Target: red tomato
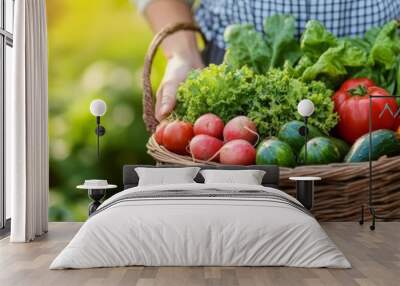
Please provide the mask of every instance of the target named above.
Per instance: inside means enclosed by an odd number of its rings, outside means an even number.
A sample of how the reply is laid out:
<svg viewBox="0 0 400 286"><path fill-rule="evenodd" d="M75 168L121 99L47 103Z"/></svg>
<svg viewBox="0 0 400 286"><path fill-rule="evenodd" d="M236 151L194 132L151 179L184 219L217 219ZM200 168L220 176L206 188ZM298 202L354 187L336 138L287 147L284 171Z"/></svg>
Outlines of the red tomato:
<svg viewBox="0 0 400 286"><path fill-rule="evenodd" d="M159 145L163 145L163 133L165 128L168 123L169 122L165 120L158 124L158 125L155 132L154 136L156 141Z"/></svg>
<svg viewBox="0 0 400 286"><path fill-rule="evenodd" d="M224 128L224 124L223 120L216 115L211 113L210 113L202 115L198 118L194 124L193 130L195 135L203 134L215 137L216 138L222 138L222 133Z"/></svg>
<svg viewBox="0 0 400 286"><path fill-rule="evenodd" d="M195 159L208 161L212 158L213 161L218 161L219 156L217 155L216 155L219 150L223 145L222 141L214 137L208 135L202 134L198 135L196 135L191 141L189 147L190 145L190 151L192 155Z"/></svg>
<svg viewBox="0 0 400 286"><path fill-rule="evenodd" d="M367 78L353 78L347 80L341 85L340 89L347 91L358 88L360 85L366 87L366 88L370 87L375 86L375 83L371 80Z"/></svg>
<svg viewBox="0 0 400 286"><path fill-rule="evenodd" d="M373 95L376 96L383 96L380 98L372 98L372 130L385 129L395 129L395 123L396 119L392 116L391 112L395 113L398 109L398 105L395 99L389 97L387 91L379 87L373 86L366 88L366 95L352 95L340 105L338 111L340 118L337 128L339 135L349 143L353 143L360 137L369 132L369 113L370 101L369 96Z"/></svg>
<svg viewBox="0 0 400 286"><path fill-rule="evenodd" d="M176 120L176 121L171 122L166 125L163 134L163 146L170 151L179 154L188 154L188 146L190 141L193 137L193 128L191 124L187 122L181 121Z"/></svg>
<svg viewBox="0 0 400 286"><path fill-rule="evenodd" d="M367 78L355 78L347 80L346 80L341 86L339 90L335 93L333 98L336 112L338 111L341 104L345 101L352 96L352 93L356 93L358 92L362 94L362 89L367 89L370 87L375 86L374 82L371 80Z"/></svg>

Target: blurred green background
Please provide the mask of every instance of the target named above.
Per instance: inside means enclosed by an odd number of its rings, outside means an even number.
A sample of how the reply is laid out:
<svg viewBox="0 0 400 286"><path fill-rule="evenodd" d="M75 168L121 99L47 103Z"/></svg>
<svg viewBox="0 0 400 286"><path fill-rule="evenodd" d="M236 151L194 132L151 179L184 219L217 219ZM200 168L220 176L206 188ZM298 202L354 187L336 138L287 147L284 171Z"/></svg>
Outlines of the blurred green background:
<svg viewBox="0 0 400 286"><path fill-rule="evenodd" d="M153 163L152 159L147 155L145 146L148 136L142 118L142 98L141 77L144 55L153 35L142 17L129 0L47 0L49 63L49 125L50 147L50 206L49 215L51 221L81 221L86 219L89 200L86 192L74 188L86 179L106 179L115 184L122 185L122 168L123 164ZM95 97L106 101L108 108L106 115L101 120L106 129L106 134L101 140L101 161L97 161L96 153L95 118L89 113L89 104ZM156 86L161 78L165 62L160 52L153 68L153 81Z"/></svg>

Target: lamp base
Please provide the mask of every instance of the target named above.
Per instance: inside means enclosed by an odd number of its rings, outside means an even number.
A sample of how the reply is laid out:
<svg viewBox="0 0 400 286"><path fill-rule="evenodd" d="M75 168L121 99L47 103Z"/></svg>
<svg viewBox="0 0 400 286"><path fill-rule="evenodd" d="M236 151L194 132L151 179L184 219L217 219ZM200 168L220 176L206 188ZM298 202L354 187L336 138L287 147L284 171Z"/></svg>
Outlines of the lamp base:
<svg viewBox="0 0 400 286"><path fill-rule="evenodd" d="M314 181L303 180L300 180L296 181L296 196L297 200L301 202L304 206L306 209L311 210L313 206L314 196Z"/></svg>
<svg viewBox="0 0 400 286"><path fill-rule="evenodd" d="M101 205L101 200L105 195L105 190L103 189L89 189L88 192L89 198L93 200L90 204L88 208L88 212L89 216L96 211L99 206Z"/></svg>
<svg viewBox="0 0 400 286"><path fill-rule="evenodd" d="M106 131L105 128L101 125L97 125L96 129L95 130L95 134L98 136L102 136L104 135Z"/></svg>

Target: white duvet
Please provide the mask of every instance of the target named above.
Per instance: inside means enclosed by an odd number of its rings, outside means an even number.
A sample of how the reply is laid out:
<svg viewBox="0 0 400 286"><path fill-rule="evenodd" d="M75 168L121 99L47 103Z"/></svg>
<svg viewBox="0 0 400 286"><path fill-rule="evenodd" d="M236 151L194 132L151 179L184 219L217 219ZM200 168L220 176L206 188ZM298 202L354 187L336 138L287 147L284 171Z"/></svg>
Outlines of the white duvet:
<svg viewBox="0 0 400 286"><path fill-rule="evenodd" d="M178 190L193 190L204 191L211 189L220 191L229 190L260 190L283 196L298 203L294 198L278 190L255 185L209 184L180 184L176 185L137 187L120 192L103 203L99 209L104 209L88 219L68 245L51 264L50 269L106 267L135 265L156 266L281 266L349 268L351 265L313 217L290 205L256 198L215 198L211 197L159 198L115 201L134 192Z"/></svg>

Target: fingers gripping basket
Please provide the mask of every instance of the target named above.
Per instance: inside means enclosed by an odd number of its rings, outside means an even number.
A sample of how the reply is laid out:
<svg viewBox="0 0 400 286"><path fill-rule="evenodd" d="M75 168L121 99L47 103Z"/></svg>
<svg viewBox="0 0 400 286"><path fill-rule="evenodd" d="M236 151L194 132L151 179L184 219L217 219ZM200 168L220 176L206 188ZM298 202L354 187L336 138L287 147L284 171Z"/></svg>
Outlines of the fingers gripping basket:
<svg viewBox="0 0 400 286"><path fill-rule="evenodd" d="M322 221L354 221L360 219L360 206L368 202L369 162L362 163L343 163L313 166L302 166L294 168L280 168L280 188L290 194L295 195L294 183L288 180L290 176L319 176L323 180L316 186L315 201L312 211L316 218ZM373 202L382 215L393 215L399 211L400 203L400 156L390 158L384 157L372 163L374 176L373 183L374 188L373 197ZM155 130L158 123L154 110L154 101L151 82L151 68L156 51L164 39L175 32L183 30L201 32L197 26L189 23L179 23L165 28L156 35L150 45L145 60L143 74L143 88L144 92L143 103L143 117L147 130L152 134ZM155 141L154 136L151 136L147 144L148 153L159 163L164 163L186 165L221 165L217 163L195 160L189 156L178 155L169 151Z"/></svg>

